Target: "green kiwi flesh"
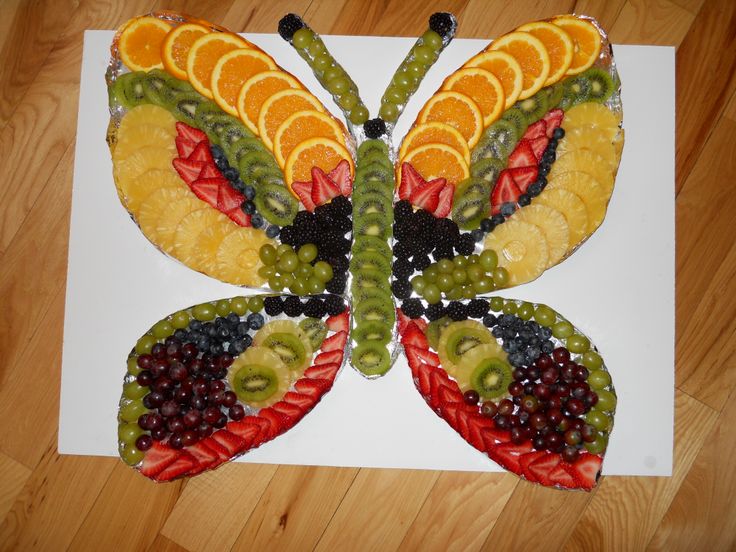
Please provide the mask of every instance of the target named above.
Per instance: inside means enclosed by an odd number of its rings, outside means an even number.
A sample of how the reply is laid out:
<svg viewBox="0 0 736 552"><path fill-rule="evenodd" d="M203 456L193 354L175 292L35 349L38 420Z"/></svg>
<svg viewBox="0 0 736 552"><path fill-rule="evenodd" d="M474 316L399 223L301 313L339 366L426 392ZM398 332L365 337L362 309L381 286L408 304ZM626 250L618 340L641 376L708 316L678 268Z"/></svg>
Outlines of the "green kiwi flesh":
<svg viewBox="0 0 736 552"><path fill-rule="evenodd" d="M279 356L286 366L291 370L296 370L303 364L306 359L306 351L304 345L296 334L287 332L276 332L271 334L263 341L262 346L266 347L270 349Z"/></svg>
<svg viewBox="0 0 736 552"><path fill-rule="evenodd" d="M385 345L375 342L367 341L360 344L353 349L351 355L351 363L358 371L367 376L377 376L385 374L389 369L391 365L391 361L389 353Z"/></svg>
<svg viewBox="0 0 736 552"><path fill-rule="evenodd" d="M298 326L307 337L309 340L313 351L318 350L327 334L328 329L325 323L321 320L317 318L307 317L299 322Z"/></svg>
<svg viewBox="0 0 736 552"><path fill-rule="evenodd" d="M470 386L477 391L480 396L485 399L492 399L500 397L508 393L508 387L512 380L512 373L510 365L498 358L493 357L481 360L470 375Z"/></svg>
<svg viewBox="0 0 736 552"><path fill-rule="evenodd" d="M388 343L391 340L392 336L391 328L380 322L364 322L353 329L351 335L355 342L359 344L368 341L384 345Z"/></svg>
<svg viewBox="0 0 736 552"><path fill-rule="evenodd" d="M265 400L272 396L278 390L279 384L277 375L270 367L261 365L251 364L240 368L233 378L234 388L233 390L242 402L256 402Z"/></svg>
<svg viewBox="0 0 736 552"><path fill-rule="evenodd" d="M481 331L474 328L470 328L463 326L456 329L445 330L451 332L447 339L447 343L445 348L445 352L450 360L455 364L459 363L463 355L474 348L480 345L490 343L493 339L492 335L487 331Z"/></svg>
<svg viewBox="0 0 736 552"><path fill-rule="evenodd" d="M275 225L284 226L292 223L298 211L299 205L297 201L291 193L285 187L274 184L267 184L265 185L259 185L256 191L255 204L258 211L268 222Z"/></svg>

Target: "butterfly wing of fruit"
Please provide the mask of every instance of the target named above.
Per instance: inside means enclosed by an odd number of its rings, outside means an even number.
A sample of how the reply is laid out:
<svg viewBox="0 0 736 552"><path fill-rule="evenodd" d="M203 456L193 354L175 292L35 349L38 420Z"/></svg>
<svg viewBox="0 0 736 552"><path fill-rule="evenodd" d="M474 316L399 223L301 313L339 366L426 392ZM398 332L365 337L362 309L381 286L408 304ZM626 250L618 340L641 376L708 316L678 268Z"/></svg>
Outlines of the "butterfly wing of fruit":
<svg viewBox="0 0 736 552"><path fill-rule="evenodd" d="M314 407L331 388L345 358L350 313L343 299L335 295L318 295L301 299L295 296L260 296L256 295L200 304L174 313L157 322L136 343L128 358L118 416L118 440L121 459L155 481L166 481L212 469L286 432Z"/></svg>
<svg viewBox="0 0 736 552"><path fill-rule="evenodd" d="M194 269L225 282L250 287L287 290L298 295L345 291L348 263L352 181L354 175L353 142L345 128L298 80L278 66L267 53L235 34L203 21L152 13L125 23L114 40L113 57L107 76L112 120L109 136L115 181L121 201L148 239L166 253Z"/></svg>

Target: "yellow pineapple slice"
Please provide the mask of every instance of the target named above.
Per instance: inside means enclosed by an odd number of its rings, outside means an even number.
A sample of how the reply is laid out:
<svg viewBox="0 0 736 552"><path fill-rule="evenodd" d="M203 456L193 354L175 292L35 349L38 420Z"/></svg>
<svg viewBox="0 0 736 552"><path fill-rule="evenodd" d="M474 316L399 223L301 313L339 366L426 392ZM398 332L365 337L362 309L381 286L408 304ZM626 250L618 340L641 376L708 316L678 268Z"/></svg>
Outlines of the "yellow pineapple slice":
<svg viewBox="0 0 736 552"><path fill-rule="evenodd" d="M606 160L596 153L590 150L580 149L561 155L553 164L547 180L552 179L558 175L570 171L579 171L587 173L594 177L603 187L609 197L613 193L614 179L614 174Z"/></svg>
<svg viewBox="0 0 736 552"><path fill-rule="evenodd" d="M312 362L313 350L309 339L296 323L290 320L274 320L265 325L253 336L253 346L264 346L275 352L287 366L291 373L291 380L295 381L300 378Z"/></svg>
<svg viewBox="0 0 736 552"><path fill-rule="evenodd" d="M509 286L519 285L536 279L548 267L549 253L549 248L544 234L540 228L535 225L518 220L513 216L503 224L495 228L487 237L484 244L484 249L492 249L498 254L498 266L505 267L509 274Z"/></svg>
<svg viewBox="0 0 736 552"><path fill-rule="evenodd" d="M585 204L579 196L567 190L560 188L554 189L546 189L534 200L534 204L544 205L559 211L564 217L567 223L569 230L569 246L566 255L583 240L588 234L588 218Z"/></svg>
<svg viewBox="0 0 736 552"><path fill-rule="evenodd" d="M172 163L175 155L172 151L165 148L157 147L149 147L151 148L139 149L132 153L124 160L117 162L113 161L113 173L119 195L123 197L122 190L128 190L133 186L132 181L136 179L149 170L156 169L164 170L176 174L173 168Z"/></svg>
<svg viewBox="0 0 736 552"><path fill-rule="evenodd" d="M118 140L113 152L113 161L116 163L124 160L137 150L152 147L164 148L170 150L173 158L177 153L175 142L173 137L163 128L159 126L150 124L144 124L134 127L132 127L125 132L118 134Z"/></svg>
<svg viewBox="0 0 736 552"><path fill-rule="evenodd" d="M126 207L132 214L136 215L140 207L149 195L158 189L165 188L177 188L188 189L186 185L177 174L171 171L163 169L150 169L134 179L126 179L121 181L119 191L121 195L121 200Z"/></svg>
<svg viewBox="0 0 736 552"><path fill-rule="evenodd" d="M159 246L167 253L173 255L175 248L175 237L179 225L184 218L194 211L202 209L205 204L195 196L191 192L187 191L187 195L180 198L169 204L164 210L157 222L156 233L159 240Z"/></svg>
<svg viewBox="0 0 736 552"><path fill-rule="evenodd" d="M557 156L562 156L573 151L584 149L589 150L601 156L608 164L609 169L613 174L617 171L620 158L620 149L618 153L611 139L603 133L597 131L595 127L589 126L572 128L558 144L557 152Z"/></svg>
<svg viewBox="0 0 736 552"><path fill-rule="evenodd" d="M563 129L567 132L569 129L584 126L593 126L598 127L603 130L613 131L618 129L622 121L621 116L613 112L603 104L591 102L586 102L573 107L566 111L562 124Z"/></svg>
<svg viewBox="0 0 736 552"><path fill-rule="evenodd" d="M233 231L235 227L233 222L228 220L222 221L207 228L196 237L194 248L195 259L192 266L204 273L217 278L218 272L217 253L220 246L225 237Z"/></svg>
<svg viewBox="0 0 736 552"><path fill-rule="evenodd" d="M219 226L225 223L229 220L227 216L206 204L201 203L202 208L194 211L184 217L178 225L174 235L174 256L185 264L197 270L201 269L199 263L199 256L196 250L197 239L199 235L211 226Z"/></svg>
<svg viewBox="0 0 736 552"><path fill-rule="evenodd" d="M586 173L578 171L570 171L558 175L548 180L548 184L545 189L545 192L557 189L563 189L573 193L579 197L585 205L588 219L587 237L599 227L605 217L609 196L602 185L593 177Z"/></svg>
<svg viewBox="0 0 736 552"><path fill-rule="evenodd" d="M144 104L133 108L126 113L121 120L118 131L119 137L131 129L141 125L154 125L160 127L168 133L171 137L171 142L173 142L177 132L175 127L176 121L175 117L166 109L150 104Z"/></svg>
<svg viewBox="0 0 736 552"><path fill-rule="evenodd" d="M569 228L566 220L562 213L551 207L536 203L519 209L513 216L518 220L535 225L541 229L545 235L549 250L548 267L553 266L562 260L570 245L570 239Z"/></svg>
<svg viewBox="0 0 736 552"><path fill-rule="evenodd" d="M144 235L157 246L161 247L161 239L158 233L158 222L162 215L172 204L189 196L192 195L190 191L182 188L161 188L151 193L141 205L136 216L136 220Z"/></svg>
<svg viewBox="0 0 736 552"><path fill-rule="evenodd" d="M222 240L217 252L217 277L229 283L250 286L261 286L265 280L256 273L262 265L259 255L260 247L267 243L273 243L262 230L248 227L237 227Z"/></svg>

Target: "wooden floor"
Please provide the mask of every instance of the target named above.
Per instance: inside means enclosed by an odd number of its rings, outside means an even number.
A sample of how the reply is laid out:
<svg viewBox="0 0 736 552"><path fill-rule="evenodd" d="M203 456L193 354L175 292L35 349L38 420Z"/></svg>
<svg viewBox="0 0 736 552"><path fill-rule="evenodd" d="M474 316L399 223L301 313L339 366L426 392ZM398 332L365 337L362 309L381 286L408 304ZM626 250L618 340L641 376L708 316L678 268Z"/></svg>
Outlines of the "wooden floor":
<svg viewBox="0 0 736 552"><path fill-rule="evenodd" d="M732 469L736 450L736 317L734 225L736 164L736 2L732 0L584 0L580 1L392 0L213 0L154 2L150 0L0 0L0 8L0 456L0 550L382 550L659 550L716 551L736 548L736 470ZM232 464L192 480L156 486L115 459L61 456L56 453L61 349L71 190L83 29L112 29L131 16L162 8L192 13L241 32L274 32L280 17L290 11L300 13L319 33L418 36L432 11L452 11L459 17L459 37L494 37L526 21L572 11L596 16L615 43L677 45L677 334L675 460L672 478L607 477L593 494L540 489L511 475Z"/></svg>

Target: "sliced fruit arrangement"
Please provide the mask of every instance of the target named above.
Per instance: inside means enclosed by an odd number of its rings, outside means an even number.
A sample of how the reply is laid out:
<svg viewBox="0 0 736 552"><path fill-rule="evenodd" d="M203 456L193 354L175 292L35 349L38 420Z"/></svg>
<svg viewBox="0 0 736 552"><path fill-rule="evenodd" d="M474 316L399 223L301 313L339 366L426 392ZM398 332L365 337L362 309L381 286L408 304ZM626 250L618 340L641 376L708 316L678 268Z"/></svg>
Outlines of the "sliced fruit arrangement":
<svg viewBox="0 0 736 552"><path fill-rule="evenodd" d="M198 305L177 312L159 321L138 340L128 358L118 416L118 440L121 459L155 481L166 481L203 472L235 458L281 435L301 420L331 388L343 363L350 313L341 297L334 295L322 295L303 300L295 296L264 296L238 297Z"/></svg>
<svg viewBox="0 0 736 552"><path fill-rule="evenodd" d="M431 304L425 308L419 299L405 300L399 312L399 332L415 385L429 406L470 444L504 468L531 482L551 487L590 490L597 485L611 430L617 401L610 374L600 354L587 337L555 311L544 305L493 297L489 300L478 299Z"/></svg>

